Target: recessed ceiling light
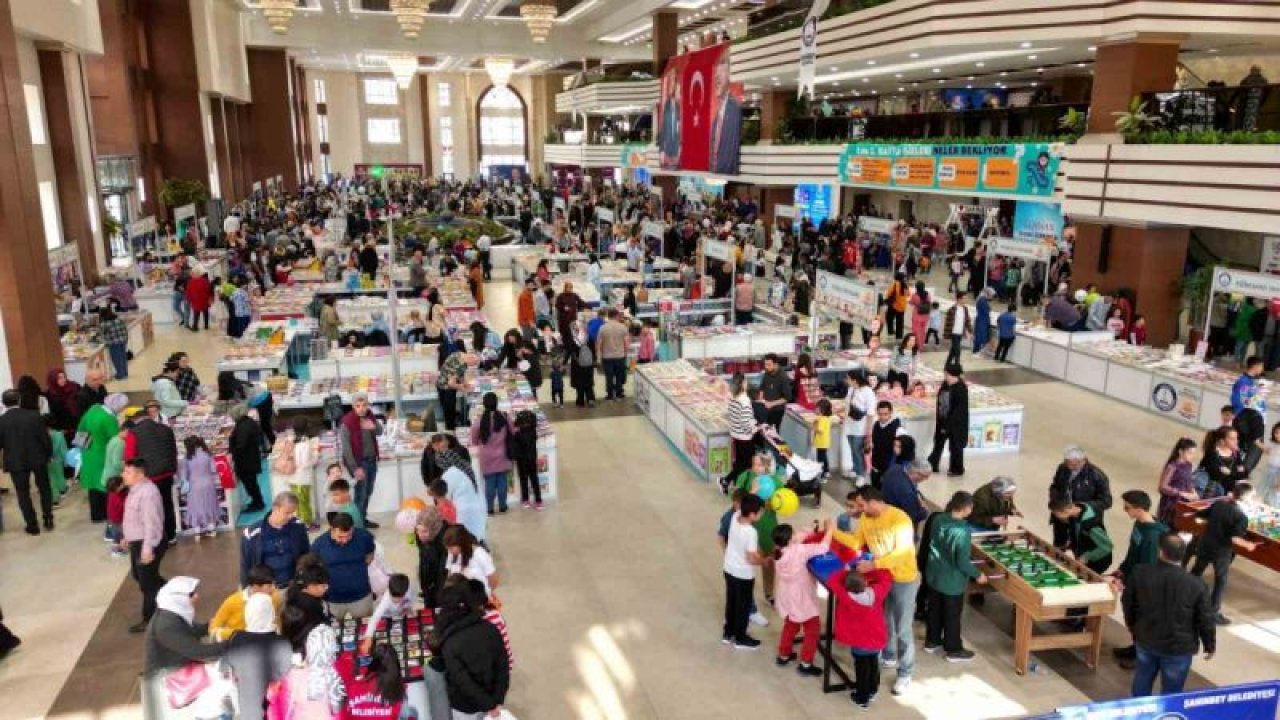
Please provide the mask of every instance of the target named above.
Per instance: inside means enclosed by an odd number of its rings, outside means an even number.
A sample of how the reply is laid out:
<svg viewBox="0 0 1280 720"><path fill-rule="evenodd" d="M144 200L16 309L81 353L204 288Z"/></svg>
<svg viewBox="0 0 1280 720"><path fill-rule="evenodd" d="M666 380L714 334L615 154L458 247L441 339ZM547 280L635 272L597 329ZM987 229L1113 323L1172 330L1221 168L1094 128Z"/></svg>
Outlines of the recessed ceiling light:
<svg viewBox="0 0 1280 720"><path fill-rule="evenodd" d="M914 82L910 84L913 87L918 87L919 83L918 82Z"/></svg>
<svg viewBox="0 0 1280 720"><path fill-rule="evenodd" d="M831 72L838 72L839 68L836 66L832 66L830 69Z"/></svg>
<svg viewBox="0 0 1280 720"><path fill-rule="evenodd" d="M865 77L863 77L862 80L863 83L867 83L869 82L869 78Z"/></svg>
<svg viewBox="0 0 1280 720"><path fill-rule="evenodd" d="M777 82L778 80L779 79L775 76L771 77L771 79L772 81Z"/></svg>
<svg viewBox="0 0 1280 720"><path fill-rule="evenodd" d="M946 82L944 79L938 79L937 82L938 84L942 84Z"/></svg>
<svg viewBox="0 0 1280 720"><path fill-rule="evenodd" d="M1028 55L1027 58L1029 60L1033 60L1037 59L1037 55L1033 54L1032 55Z"/></svg>
<svg viewBox="0 0 1280 720"><path fill-rule="evenodd" d="M908 55L912 58L918 58L920 57L920 53L916 52L913 52Z"/></svg>
<svg viewBox="0 0 1280 720"><path fill-rule="evenodd" d="M902 78L904 74L900 73L895 73L895 78Z"/></svg>
<svg viewBox="0 0 1280 720"><path fill-rule="evenodd" d="M872 93L873 95L878 94L878 90L872 90Z"/></svg>
<svg viewBox="0 0 1280 720"><path fill-rule="evenodd" d="M972 84L967 84L966 87L966 89L971 89L973 88Z"/></svg>
<svg viewBox="0 0 1280 720"><path fill-rule="evenodd" d="M1081 67L1081 68L1086 66L1086 63L1082 62L1076 64L1076 67Z"/></svg>
<svg viewBox="0 0 1280 720"><path fill-rule="evenodd" d="M872 66L876 65L876 61L874 60L868 60L866 64Z"/></svg>
<svg viewBox="0 0 1280 720"><path fill-rule="evenodd" d="M1086 49L1090 52L1095 52L1097 48L1095 47L1097 46L1090 46Z"/></svg>
<svg viewBox="0 0 1280 720"><path fill-rule="evenodd" d="M1038 68L1036 70L1037 73L1042 73L1046 70L1042 67Z"/></svg>
<svg viewBox="0 0 1280 720"><path fill-rule="evenodd" d="M1038 82L1034 82L1034 80L1031 84L1032 87L1034 87L1038 86Z"/></svg>
<svg viewBox="0 0 1280 720"><path fill-rule="evenodd" d="M831 85L832 84L834 86L838 86L840 83L837 81L832 81Z"/></svg>
<svg viewBox="0 0 1280 720"><path fill-rule="evenodd" d="M968 76L967 79L971 81L975 79L975 76Z"/></svg>
<svg viewBox="0 0 1280 720"><path fill-rule="evenodd" d="M1020 44L1021 49L1022 48L1027 48L1031 47L1031 43L1029 42L1025 42L1025 41Z"/></svg>
<svg viewBox="0 0 1280 720"><path fill-rule="evenodd" d="M940 73L942 69L938 68L933 68L932 71L934 73Z"/></svg>
<svg viewBox="0 0 1280 720"><path fill-rule="evenodd" d="M1218 51L1219 50L1215 48L1212 48L1208 49L1209 54L1210 53L1217 53Z"/></svg>
<svg viewBox="0 0 1280 720"><path fill-rule="evenodd" d="M978 67L984 67L985 65L985 63L980 61L976 63L977 68Z"/></svg>
<svg viewBox="0 0 1280 720"><path fill-rule="evenodd" d="M1004 77L1008 75L1007 71L1001 71L1000 74L1001 77Z"/></svg>
<svg viewBox="0 0 1280 720"><path fill-rule="evenodd" d="M898 92L904 92L906 88L900 87L896 90L898 90Z"/></svg>

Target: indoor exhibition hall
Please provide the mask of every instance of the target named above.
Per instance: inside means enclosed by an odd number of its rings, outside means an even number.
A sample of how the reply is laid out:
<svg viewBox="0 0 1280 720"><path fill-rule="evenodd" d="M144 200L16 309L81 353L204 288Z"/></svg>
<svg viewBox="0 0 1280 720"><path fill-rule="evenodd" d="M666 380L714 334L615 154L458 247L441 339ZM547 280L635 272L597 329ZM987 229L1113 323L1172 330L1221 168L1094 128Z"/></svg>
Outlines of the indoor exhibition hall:
<svg viewBox="0 0 1280 720"><path fill-rule="evenodd" d="M1280 720L1280 0L0 0L0 720L823 720L864 715L887 720Z"/></svg>

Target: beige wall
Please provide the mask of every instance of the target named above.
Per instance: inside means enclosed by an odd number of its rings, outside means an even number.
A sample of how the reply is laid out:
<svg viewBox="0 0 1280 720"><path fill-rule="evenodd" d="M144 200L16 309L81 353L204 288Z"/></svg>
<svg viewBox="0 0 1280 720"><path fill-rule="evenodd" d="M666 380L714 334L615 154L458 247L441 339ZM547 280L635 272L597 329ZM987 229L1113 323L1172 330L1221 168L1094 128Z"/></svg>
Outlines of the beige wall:
<svg viewBox="0 0 1280 720"><path fill-rule="evenodd" d="M363 82L369 78L392 79L390 73L361 73L355 76L356 101L353 108L358 114L358 124L360 140L359 163L407 163L415 161L421 163L423 157L421 130L415 134L410 129L416 124L410 122L410 115L417 115L416 127L421 128L421 117L416 90L419 84L416 80L408 90L398 90L399 103L395 105L375 105L366 103ZM368 119L393 118L400 120L400 142L396 144L369 143L367 130ZM331 104L329 113L335 112Z"/></svg>
<svg viewBox="0 0 1280 720"><path fill-rule="evenodd" d="M19 34L30 36L39 40L65 44L69 49L99 55L104 51L97 0L11 0L11 8L14 25Z"/></svg>
<svg viewBox="0 0 1280 720"><path fill-rule="evenodd" d="M20 74L22 80L24 97L34 100L34 107L28 106L28 116L33 143L33 156L42 214L42 226L46 232L46 244L55 247L64 244L57 191L56 172L49 137L42 83L35 41L30 38L19 36L17 44Z"/></svg>
<svg viewBox="0 0 1280 720"><path fill-rule="evenodd" d="M202 92L242 102L251 102L251 96L244 39L242 12L227 0L189 0L199 81Z"/></svg>

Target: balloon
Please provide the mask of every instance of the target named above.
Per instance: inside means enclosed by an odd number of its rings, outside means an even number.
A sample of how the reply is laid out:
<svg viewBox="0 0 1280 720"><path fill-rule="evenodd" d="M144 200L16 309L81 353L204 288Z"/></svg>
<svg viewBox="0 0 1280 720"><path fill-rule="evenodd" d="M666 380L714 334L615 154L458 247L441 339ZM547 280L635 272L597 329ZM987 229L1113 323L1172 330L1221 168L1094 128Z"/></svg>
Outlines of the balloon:
<svg viewBox="0 0 1280 720"><path fill-rule="evenodd" d="M780 516L786 517L791 515L798 509L800 501L798 495L792 490L788 488L781 488L776 490L769 502L770 507Z"/></svg>
<svg viewBox="0 0 1280 720"><path fill-rule="evenodd" d="M407 534L413 532L417 522L419 511L409 508L404 508L397 513L394 522L396 529Z"/></svg>
<svg viewBox="0 0 1280 720"><path fill-rule="evenodd" d="M758 489L754 493L763 500L768 501L774 494L777 488L776 483L773 477L768 475L760 475L756 480Z"/></svg>
<svg viewBox="0 0 1280 720"><path fill-rule="evenodd" d="M426 510L426 503L421 497L411 496L404 500L401 507L402 510L411 510L415 512Z"/></svg>

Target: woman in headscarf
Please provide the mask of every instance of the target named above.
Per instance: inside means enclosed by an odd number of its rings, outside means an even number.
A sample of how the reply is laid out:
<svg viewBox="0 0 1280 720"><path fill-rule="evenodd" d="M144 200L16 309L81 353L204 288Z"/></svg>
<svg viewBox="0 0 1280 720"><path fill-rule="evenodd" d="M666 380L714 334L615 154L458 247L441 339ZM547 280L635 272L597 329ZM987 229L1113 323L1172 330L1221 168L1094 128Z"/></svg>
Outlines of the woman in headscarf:
<svg viewBox="0 0 1280 720"><path fill-rule="evenodd" d="M23 375L17 382L16 389L19 393L19 407L24 409L35 410L42 415L50 414L50 407L47 399L42 392L36 380L31 375Z"/></svg>
<svg viewBox="0 0 1280 720"><path fill-rule="evenodd" d="M976 314L973 327L973 350L975 354L981 352L990 340L992 320L991 315L991 300L995 294L995 290L989 287L982 290L978 297L976 305Z"/></svg>
<svg viewBox="0 0 1280 720"><path fill-rule="evenodd" d="M170 694L165 681L171 673L206 673L210 684L182 709L182 717L207 718L219 717L228 712L227 702L231 688L211 664L225 653L226 644L221 642L206 644L200 641L208 634L208 624L195 622L195 604L199 579L179 575L169 581L158 591L156 612L149 624L145 638L144 703L147 717L155 720L177 715L172 707ZM204 664L202 668L189 666L193 663Z"/></svg>
<svg viewBox="0 0 1280 720"><path fill-rule="evenodd" d="M120 392L108 396L104 403L92 405L81 419L77 427L77 433L84 433L85 444L81 448L80 484L88 493L91 523L105 522L107 499L104 482L111 477L105 474L108 465L109 445L120 433L118 416L128 404L128 397ZM123 440L117 443L121 468L123 464Z"/></svg>
<svg viewBox="0 0 1280 720"><path fill-rule="evenodd" d="M75 400L76 393L80 388L79 384L69 379L62 368L53 368L48 372L46 393L49 403L49 412L54 416L56 427L61 430L68 431L76 429L79 420L79 415Z"/></svg>
<svg viewBox="0 0 1280 720"><path fill-rule="evenodd" d="M439 592L446 578L447 551L443 542L444 533L452 526L443 516L436 506L429 506L424 510L419 512L415 528L416 545L418 552L418 565L419 585L422 593L424 606L433 608L437 606Z"/></svg>
<svg viewBox="0 0 1280 720"><path fill-rule="evenodd" d="M365 329L365 338L366 346L371 347L386 347L390 346L390 329L382 312L375 312L371 314L371 322Z"/></svg>
<svg viewBox="0 0 1280 720"><path fill-rule="evenodd" d="M288 641L276 632L276 615L271 596L263 594L250 594L244 606L245 630L234 635L228 645L225 657L236 679L241 720L262 720L264 716L263 708L268 686L285 675L291 667L292 650Z"/></svg>
<svg viewBox="0 0 1280 720"><path fill-rule="evenodd" d="M302 662L291 667L278 682L271 685L266 696L267 705L272 706L272 717L280 717L311 720L330 720L338 715L346 698L346 689L334 666L337 659L338 643L336 634L330 624L313 624L297 607L286 606L282 617L283 632L301 656Z"/></svg>
<svg viewBox="0 0 1280 720"><path fill-rule="evenodd" d="M486 537L487 513L483 496L474 474L469 457L453 435L436 434L432 441L435 451L435 462L441 473L441 478L449 488L448 497L456 506L459 523L466 527L482 543Z"/></svg>

